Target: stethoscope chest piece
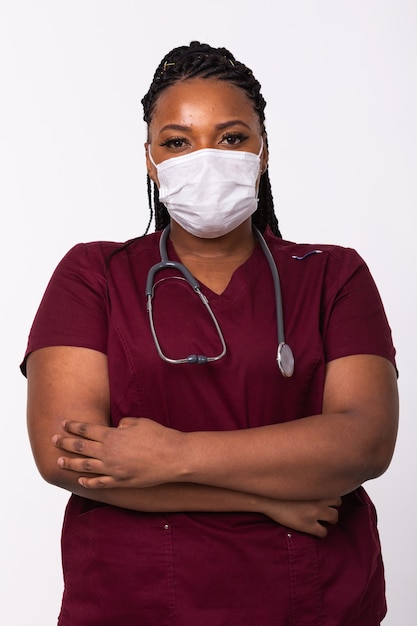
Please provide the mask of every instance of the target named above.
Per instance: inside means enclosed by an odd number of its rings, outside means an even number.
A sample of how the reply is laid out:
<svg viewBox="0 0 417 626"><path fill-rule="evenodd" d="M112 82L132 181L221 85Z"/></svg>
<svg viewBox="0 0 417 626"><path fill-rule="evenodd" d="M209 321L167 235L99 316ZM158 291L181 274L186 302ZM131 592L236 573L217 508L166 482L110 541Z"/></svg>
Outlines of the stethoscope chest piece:
<svg viewBox="0 0 417 626"><path fill-rule="evenodd" d="M292 376L294 372L294 356L292 351L289 345L282 341L278 346L277 355L277 360L278 366L281 372L284 377L288 378Z"/></svg>

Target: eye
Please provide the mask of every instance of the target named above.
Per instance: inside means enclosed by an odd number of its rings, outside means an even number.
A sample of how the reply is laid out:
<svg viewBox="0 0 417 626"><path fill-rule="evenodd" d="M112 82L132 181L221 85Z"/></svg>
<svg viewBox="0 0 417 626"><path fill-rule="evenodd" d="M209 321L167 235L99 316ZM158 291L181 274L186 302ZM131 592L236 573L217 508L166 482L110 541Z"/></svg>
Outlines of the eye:
<svg viewBox="0 0 417 626"><path fill-rule="evenodd" d="M248 137L242 133L239 133L235 132L233 133L228 133L223 136L220 143L225 144L229 146L237 146L244 142Z"/></svg>
<svg viewBox="0 0 417 626"><path fill-rule="evenodd" d="M186 138L180 137L172 137L159 144L161 147L165 147L173 149L180 149L184 147L189 144L189 143Z"/></svg>

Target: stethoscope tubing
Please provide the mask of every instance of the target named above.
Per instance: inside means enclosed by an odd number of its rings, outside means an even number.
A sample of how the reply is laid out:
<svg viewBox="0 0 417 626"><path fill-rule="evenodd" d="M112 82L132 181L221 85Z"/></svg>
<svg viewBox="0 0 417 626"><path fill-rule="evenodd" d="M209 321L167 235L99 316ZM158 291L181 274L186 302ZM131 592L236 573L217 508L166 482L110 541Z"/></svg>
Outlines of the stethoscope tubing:
<svg viewBox="0 0 417 626"><path fill-rule="evenodd" d="M152 336L159 356L165 361L172 364L194 363L203 364L220 360L226 354L227 348L221 329L205 295L201 291L199 283L189 270L181 263L169 260L167 252L167 241L170 230L170 224L163 231L160 238L159 249L161 261L151 267L148 273L146 282L145 293L147 300L147 308ZM164 354L159 343L155 328L153 316L152 301L154 294L156 273L168 269L176 269L190 285L206 308L214 324L219 337L222 349L218 355L210 357L192 354L180 359L171 359ZM268 263L271 273L274 287L277 325L277 336L278 340L277 359L278 366L283 376L287 378L292 376L294 371L294 357L291 349L285 341L282 296L279 274L276 264L263 236L257 228L252 227Z"/></svg>
<svg viewBox="0 0 417 626"><path fill-rule="evenodd" d="M199 283L189 270L181 263L169 260L167 254L167 239L171 228L168 225L164 230L161 236L159 246L161 261L150 268L147 278L145 292L147 299L147 307L152 335L159 356L165 361L172 364L179 364L192 363L203 364L220 360L226 354L227 348L222 331L205 295L201 291ZM202 355L191 354L184 358L176 359L171 359L164 354L161 348L156 332L153 317L152 300L154 295L155 279L155 275L159 272L167 269L175 269L181 273L183 277L190 285L198 296L208 312L212 320L221 343L221 351L218 355L209 357Z"/></svg>

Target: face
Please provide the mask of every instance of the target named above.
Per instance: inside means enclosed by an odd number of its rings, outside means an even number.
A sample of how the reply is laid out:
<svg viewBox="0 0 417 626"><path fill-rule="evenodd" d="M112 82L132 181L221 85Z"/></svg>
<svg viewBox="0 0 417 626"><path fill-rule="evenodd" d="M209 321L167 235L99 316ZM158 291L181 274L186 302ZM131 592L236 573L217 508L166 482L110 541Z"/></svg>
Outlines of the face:
<svg viewBox="0 0 417 626"><path fill-rule="evenodd" d="M243 90L232 84L220 80L195 78L182 81L165 89L159 96L149 128L149 142L145 144L148 172L152 180L158 185L157 172L148 155L149 145L154 162L158 164L167 159L205 148L251 152L258 154L260 150L262 133L259 118L251 101ZM266 168L268 156L264 141L261 157L261 172Z"/></svg>

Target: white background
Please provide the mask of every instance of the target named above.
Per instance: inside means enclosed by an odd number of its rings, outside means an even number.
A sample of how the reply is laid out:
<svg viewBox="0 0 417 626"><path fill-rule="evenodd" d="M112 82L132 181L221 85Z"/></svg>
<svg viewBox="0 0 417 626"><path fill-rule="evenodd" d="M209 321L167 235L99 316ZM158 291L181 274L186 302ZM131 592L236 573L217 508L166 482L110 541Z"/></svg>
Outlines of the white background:
<svg viewBox="0 0 417 626"><path fill-rule="evenodd" d="M143 145L145 134L140 101L162 56L171 48L197 39L226 47L251 68L263 85L271 154L270 173L282 232L286 239L319 243L336 243L356 248L369 264L383 298L397 347L401 404L401 425L395 457L386 475L366 485L377 505L385 557L389 612L383 626L414 626L416 622L416 512L417 443L415 382L416 322L417 74L417 0L227 0L193 1L135 0L0 0L0 69L1 371L2 416L0 546L0 622L8 626L49 626L55 624L62 592L59 545L60 526L67 494L41 481L32 459L25 426L25 380L18 369L33 317L53 268L68 248L77 242L98 239L123 240L142 233L147 220L146 179Z"/></svg>

